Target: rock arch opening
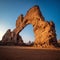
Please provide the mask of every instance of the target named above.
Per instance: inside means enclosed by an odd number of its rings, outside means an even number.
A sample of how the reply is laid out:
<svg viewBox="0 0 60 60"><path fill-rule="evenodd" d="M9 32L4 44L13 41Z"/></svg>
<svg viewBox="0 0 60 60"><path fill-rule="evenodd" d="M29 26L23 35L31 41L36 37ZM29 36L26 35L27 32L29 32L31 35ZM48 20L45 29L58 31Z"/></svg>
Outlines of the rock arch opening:
<svg viewBox="0 0 60 60"><path fill-rule="evenodd" d="M29 41L32 42L34 42L35 38L33 28L32 24L29 24L25 27L24 28L19 34L22 38L24 42L25 43L29 43Z"/></svg>

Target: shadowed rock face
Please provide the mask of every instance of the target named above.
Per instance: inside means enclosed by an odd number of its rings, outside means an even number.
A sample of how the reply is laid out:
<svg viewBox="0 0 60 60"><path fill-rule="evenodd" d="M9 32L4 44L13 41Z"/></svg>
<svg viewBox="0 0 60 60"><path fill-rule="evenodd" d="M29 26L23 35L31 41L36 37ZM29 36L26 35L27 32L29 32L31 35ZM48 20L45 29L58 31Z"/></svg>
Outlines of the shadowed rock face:
<svg viewBox="0 0 60 60"><path fill-rule="evenodd" d="M17 35L13 32L12 33L10 29L9 28L3 37L2 40L3 45L22 45L23 44L23 40L22 40L21 36Z"/></svg>
<svg viewBox="0 0 60 60"><path fill-rule="evenodd" d="M16 28L11 32L12 35L8 35L10 33L6 34L7 36L9 36L7 40L9 40L11 36L13 35L14 37L11 39L14 40L15 42L18 40L16 37L18 37L19 36L19 34L24 29L24 27L26 27L28 24L32 24L33 25L34 34L35 34L35 41L34 41L34 46L39 46L39 47L50 47L50 46L55 46L57 44L57 39L56 38L55 24L51 21L51 22L45 21L44 17L42 16L42 14L38 6L35 6L33 7L27 11L27 14L23 17L22 13L18 18L16 21ZM1 40L4 41L4 39ZM14 36L14 34L16 35ZM21 40L22 41L22 39ZM4 38L4 37L3 37ZM20 37L21 38L21 37ZM15 40L16 40L16 41Z"/></svg>

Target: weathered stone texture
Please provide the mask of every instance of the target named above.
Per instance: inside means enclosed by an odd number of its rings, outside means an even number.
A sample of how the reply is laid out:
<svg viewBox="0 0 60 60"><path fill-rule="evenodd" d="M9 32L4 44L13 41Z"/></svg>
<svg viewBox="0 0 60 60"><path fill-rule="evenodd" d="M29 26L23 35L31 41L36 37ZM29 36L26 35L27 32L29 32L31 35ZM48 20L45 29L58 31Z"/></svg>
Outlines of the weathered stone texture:
<svg viewBox="0 0 60 60"><path fill-rule="evenodd" d="M33 26L33 28L35 36L34 46L45 47L55 46L57 44L56 33L55 28L55 24L51 21L52 22L45 21L44 17L43 17L41 12L38 6L35 6L33 7L27 11L27 14L25 16L21 15L20 15L16 21L16 27L11 33L9 29L6 34L4 36L2 40L4 40L2 41L9 40L7 41L11 40L12 34L11 36L12 33L16 35L12 35L15 37L12 38L15 43L17 40L21 41L22 43L22 41L21 36L19 39L18 35L19 37L19 32L21 32L24 28L26 26L29 24L32 24ZM18 36L18 39L17 38ZM19 43L19 42L18 41L18 43ZM20 39L21 39L21 40L20 40Z"/></svg>
<svg viewBox="0 0 60 60"><path fill-rule="evenodd" d="M4 45L16 45L21 44L19 45L23 44L23 40L22 40L21 36L17 35L13 32L12 33L10 29L8 29L4 36L3 35L2 41Z"/></svg>

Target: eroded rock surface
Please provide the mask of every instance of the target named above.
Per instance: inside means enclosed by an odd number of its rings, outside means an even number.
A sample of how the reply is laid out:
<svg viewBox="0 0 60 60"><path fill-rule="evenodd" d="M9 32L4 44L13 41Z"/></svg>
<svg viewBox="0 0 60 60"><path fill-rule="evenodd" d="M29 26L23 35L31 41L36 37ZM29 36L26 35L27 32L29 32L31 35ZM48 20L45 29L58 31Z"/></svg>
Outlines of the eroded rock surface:
<svg viewBox="0 0 60 60"><path fill-rule="evenodd" d="M5 34L2 39L2 43L5 45L22 45L23 43L23 41L20 35L16 35L13 31L12 33L10 29L9 28Z"/></svg>
<svg viewBox="0 0 60 60"><path fill-rule="evenodd" d="M19 34L24 28L26 26L29 24L32 24L33 26L33 28L35 36L34 46L43 47L48 47L52 46L52 47L56 46L57 42L56 36L55 25L51 20L51 22L45 21L44 17L43 17L41 12L39 8L39 6L35 6L33 7L28 10L26 15L24 16L21 14L16 21L16 27L12 32L12 33L16 35L12 38L15 43L18 39L19 40L18 38L17 40L17 38ZM11 39L11 35L12 37L11 32L8 32L5 36L4 34L5 37L7 34L7 40ZM3 39L2 39L3 41L5 40ZM23 39L20 40L21 42L22 40ZM21 38L21 37L20 36L20 38ZM6 41L6 38L5 39Z"/></svg>

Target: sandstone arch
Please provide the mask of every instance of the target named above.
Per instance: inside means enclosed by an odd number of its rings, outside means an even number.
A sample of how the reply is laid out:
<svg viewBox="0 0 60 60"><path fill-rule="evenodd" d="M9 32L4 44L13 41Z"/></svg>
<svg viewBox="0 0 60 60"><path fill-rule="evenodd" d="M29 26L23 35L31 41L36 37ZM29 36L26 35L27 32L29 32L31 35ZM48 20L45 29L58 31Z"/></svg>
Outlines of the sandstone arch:
<svg viewBox="0 0 60 60"><path fill-rule="evenodd" d="M24 16L21 14L16 21L16 27L11 33L12 38L15 34L15 37L19 35L19 31L20 33L24 28L26 26L29 24L32 24L34 29L35 38L36 38L34 42L34 46L38 46L42 47L40 46L45 47L49 47L50 45L55 46L55 44L57 44L56 34L55 30L55 26L53 22L51 22L45 21L44 17L43 17L41 12L39 8L39 6L35 6L33 7L26 12L28 13Z"/></svg>
<svg viewBox="0 0 60 60"><path fill-rule="evenodd" d="M37 22L40 20L42 20L43 22L44 19L42 15L38 6L35 6L30 9L29 10L24 18L23 15L20 15L17 20L16 23L16 29L15 27L14 31L17 35L26 25L31 24L34 26L36 26Z"/></svg>

